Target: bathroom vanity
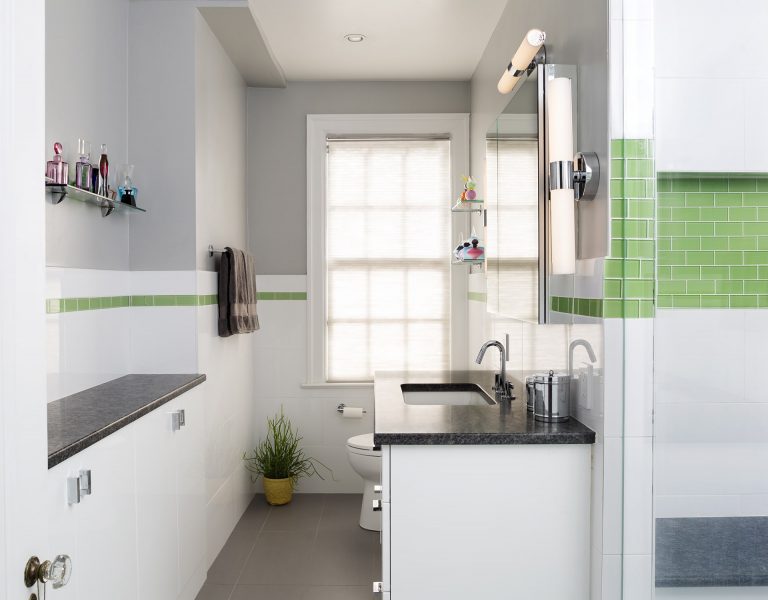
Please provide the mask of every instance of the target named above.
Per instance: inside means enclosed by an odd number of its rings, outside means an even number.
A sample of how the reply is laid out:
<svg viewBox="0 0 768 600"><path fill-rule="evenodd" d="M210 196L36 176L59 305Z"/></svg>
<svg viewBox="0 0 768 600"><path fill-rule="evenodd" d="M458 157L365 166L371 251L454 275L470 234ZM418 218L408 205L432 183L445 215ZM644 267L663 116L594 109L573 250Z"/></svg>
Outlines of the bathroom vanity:
<svg viewBox="0 0 768 600"><path fill-rule="evenodd" d="M514 379L516 399L509 402L494 402L493 371L425 373L377 372L375 379L375 423L374 442L382 448L381 499L374 501L382 513L382 581L373 585L386 599L411 600L439 598L443 600L531 598L586 600L589 596L589 580L591 447L596 433L574 419L563 423L538 423L526 410L523 385Z"/></svg>

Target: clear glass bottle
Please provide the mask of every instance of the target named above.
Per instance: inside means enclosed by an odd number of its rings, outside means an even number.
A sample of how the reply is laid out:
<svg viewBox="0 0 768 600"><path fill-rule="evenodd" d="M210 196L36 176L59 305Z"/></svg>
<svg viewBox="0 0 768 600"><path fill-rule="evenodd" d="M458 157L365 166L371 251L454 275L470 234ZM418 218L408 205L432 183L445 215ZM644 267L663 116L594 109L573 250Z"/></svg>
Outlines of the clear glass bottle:
<svg viewBox="0 0 768 600"><path fill-rule="evenodd" d="M99 167L98 188L95 192L105 197L109 197L109 187L108 183L109 173L109 165L107 153L107 144L101 144L101 153L99 163Z"/></svg>
<svg viewBox="0 0 768 600"><path fill-rule="evenodd" d="M47 162L46 173L46 178L54 183L66 185L68 182L68 163L62 160L62 153L63 149L61 143L55 141L54 148L54 156L52 160Z"/></svg>
<svg viewBox="0 0 768 600"><path fill-rule="evenodd" d="M138 190L133 184L132 180L134 169L134 165L124 164L117 170L118 199L119 201L132 206L136 206L136 197Z"/></svg>
<svg viewBox="0 0 768 600"><path fill-rule="evenodd" d="M90 143L83 139L79 139L78 144L79 160L76 164L76 170L75 185L79 188L88 191L92 191L92 167L90 160L91 147Z"/></svg>

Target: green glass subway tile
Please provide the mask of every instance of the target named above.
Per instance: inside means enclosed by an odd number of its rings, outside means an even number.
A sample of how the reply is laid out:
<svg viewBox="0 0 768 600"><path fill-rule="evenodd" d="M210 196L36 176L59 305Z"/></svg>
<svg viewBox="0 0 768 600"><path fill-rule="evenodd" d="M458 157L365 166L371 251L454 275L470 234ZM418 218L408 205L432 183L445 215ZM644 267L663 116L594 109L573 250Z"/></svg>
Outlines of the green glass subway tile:
<svg viewBox="0 0 768 600"><path fill-rule="evenodd" d="M712 280L705 280L693 281L687 281L687 289L686 293L691 294L714 294L716 290L716 281Z"/></svg>
<svg viewBox="0 0 768 600"><path fill-rule="evenodd" d="M197 295L177 295L175 298L175 305L180 306L195 306L197 303Z"/></svg>
<svg viewBox="0 0 768 600"><path fill-rule="evenodd" d="M725 295L702 295L701 298L701 308L729 308L729 297Z"/></svg>
<svg viewBox="0 0 768 600"><path fill-rule="evenodd" d="M768 221L768 208L757 208L757 220L763 222L764 222Z"/></svg>
<svg viewBox="0 0 768 600"><path fill-rule="evenodd" d="M275 292L275 300L290 300L290 293L288 292Z"/></svg>
<svg viewBox="0 0 768 600"><path fill-rule="evenodd" d="M686 254L686 264L691 265L698 265L702 266L707 265L713 265L714 261L715 253L710 251L688 251Z"/></svg>
<svg viewBox="0 0 768 600"><path fill-rule="evenodd" d="M720 251L715 253L715 265L740 265L744 264L744 257L742 252L738 251Z"/></svg>
<svg viewBox="0 0 768 600"><path fill-rule="evenodd" d="M671 280L693 280L703 278L703 269L711 269L712 267L682 266L675 266L671 268ZM728 278L728 269L724 268L724 277Z"/></svg>
<svg viewBox="0 0 768 600"><path fill-rule="evenodd" d="M758 266L758 278L762 280L763 279L768 279L768 266Z"/></svg>
<svg viewBox="0 0 768 600"><path fill-rule="evenodd" d="M758 266L735 266L730 268L730 278L736 280L734 279L743 280L751 280L758 279Z"/></svg>
<svg viewBox="0 0 768 600"><path fill-rule="evenodd" d="M743 282L744 286L744 294L768 294L768 281L764 280L748 280Z"/></svg>
<svg viewBox="0 0 768 600"><path fill-rule="evenodd" d="M743 222L750 222L758 220L758 209L755 207L734 207L728 209L729 216L728 220L732 222L742 221Z"/></svg>
<svg viewBox="0 0 768 600"><path fill-rule="evenodd" d="M289 298L292 300L297 300L306 301L307 299L307 293L305 292L290 292L291 297Z"/></svg>
<svg viewBox="0 0 768 600"><path fill-rule="evenodd" d="M177 296L173 295L153 295L153 306L176 306Z"/></svg>
<svg viewBox="0 0 768 600"><path fill-rule="evenodd" d="M618 240L611 240L611 258L623 258L625 254L625 241L620 239Z"/></svg>
<svg viewBox="0 0 768 600"><path fill-rule="evenodd" d="M744 252L744 265L764 265L768 264L768 251L757 251L755 252Z"/></svg>
<svg viewBox="0 0 768 600"><path fill-rule="evenodd" d="M624 161L625 171L627 177L649 178L654 176L654 164L653 160L647 159L629 159ZM611 176L614 177L613 170Z"/></svg>
<svg viewBox="0 0 768 600"><path fill-rule="evenodd" d="M130 297L130 306L135 306L139 307L146 306L153 306L153 296L134 295Z"/></svg>
<svg viewBox="0 0 768 600"><path fill-rule="evenodd" d="M729 250L729 238L725 237L701 237L700 242L701 250Z"/></svg>
<svg viewBox="0 0 768 600"><path fill-rule="evenodd" d="M62 312L62 300L57 298L46 299L46 312L50 314L57 314Z"/></svg>
<svg viewBox="0 0 768 600"><path fill-rule="evenodd" d="M620 158L611 159L610 168L610 179L620 179L624 177L625 170L624 167L624 160Z"/></svg>
<svg viewBox="0 0 768 600"><path fill-rule="evenodd" d="M716 284L716 293L721 294L744 294L744 282L739 280L719 280L715 282Z"/></svg>
<svg viewBox="0 0 768 600"><path fill-rule="evenodd" d="M673 192L696 192L700 191L700 181L697 179L672 179L671 182L671 188Z"/></svg>
<svg viewBox="0 0 768 600"><path fill-rule="evenodd" d="M651 147L648 140L642 139L624 139L624 158L647 158L651 157Z"/></svg>
<svg viewBox="0 0 768 600"><path fill-rule="evenodd" d="M111 308L111 301L104 303L101 297L94 297L89 299L89 308L93 310L98 310L104 308Z"/></svg>
<svg viewBox="0 0 768 600"><path fill-rule="evenodd" d="M611 219L611 237L615 239L625 237L624 232L624 219Z"/></svg>
<svg viewBox="0 0 768 600"><path fill-rule="evenodd" d="M700 278L704 280L728 280L730 277L730 268L726 266L712 266L710 267L702 267L700 270ZM694 279L694 277L686 277L686 279Z"/></svg>
<svg viewBox="0 0 768 600"><path fill-rule="evenodd" d="M563 312L574 313L575 298L566 297L561 299L561 307L563 310Z"/></svg>
<svg viewBox="0 0 768 600"><path fill-rule="evenodd" d="M715 223L707 223L694 222L690 223L685 223L685 231L686 235L691 235L710 236L715 235Z"/></svg>
<svg viewBox="0 0 768 600"><path fill-rule="evenodd" d="M714 233L717 236L732 236L745 234L745 233L754 235L755 232L752 233L745 231L744 224L740 223L721 223L719 222L715 224Z"/></svg>
<svg viewBox="0 0 768 600"><path fill-rule="evenodd" d="M768 207L768 193L744 193L743 196L743 206Z"/></svg>
<svg viewBox="0 0 768 600"><path fill-rule="evenodd" d="M644 179L624 179L624 197L635 199L643 199L649 197L647 189L646 180Z"/></svg>
<svg viewBox="0 0 768 600"><path fill-rule="evenodd" d="M673 221L681 221L692 222L699 221L701 209L695 208L689 208L672 208L672 217Z"/></svg>
<svg viewBox="0 0 768 600"><path fill-rule="evenodd" d="M696 251L701 249L705 250L709 250L709 248L702 248L701 245L702 238L696 237L676 237L671 239L671 250L689 250Z"/></svg>
<svg viewBox="0 0 768 600"><path fill-rule="evenodd" d="M709 208L714 207L715 198L713 193L690 193L684 194L685 202L685 206L692 207L705 207Z"/></svg>
<svg viewBox="0 0 768 600"><path fill-rule="evenodd" d="M640 263L640 278L653 280L656 276L655 260L641 260Z"/></svg>
<svg viewBox="0 0 768 600"><path fill-rule="evenodd" d="M701 303L701 296L695 295L672 295L674 309L675 308L699 308Z"/></svg>
<svg viewBox="0 0 768 600"><path fill-rule="evenodd" d="M610 154L611 158L624 158L624 139L612 139L610 145Z"/></svg>
<svg viewBox="0 0 768 600"><path fill-rule="evenodd" d="M731 295L730 298L730 308L758 308L758 295Z"/></svg>
<svg viewBox="0 0 768 600"><path fill-rule="evenodd" d="M622 260L618 259L606 259L604 263L604 276L607 278L619 278L624 277L624 264Z"/></svg>
<svg viewBox="0 0 768 600"><path fill-rule="evenodd" d="M658 295L683 294L687 293L687 281L658 281Z"/></svg>
<svg viewBox="0 0 768 600"><path fill-rule="evenodd" d="M715 199L715 206L719 208L740 207L744 205L742 193L716 193L714 197Z"/></svg>
<svg viewBox="0 0 768 600"><path fill-rule="evenodd" d="M741 237L734 237L728 238L730 250L743 250L752 251L757 250L757 237L753 236L743 236Z"/></svg>
<svg viewBox="0 0 768 600"><path fill-rule="evenodd" d="M657 269L657 276L659 281L666 280L672 280L672 267L666 266L659 266ZM698 276L698 269L697 271L697 278Z"/></svg>
<svg viewBox="0 0 768 600"><path fill-rule="evenodd" d="M758 250L768 250L768 236L758 236L757 238Z"/></svg>
<svg viewBox="0 0 768 600"><path fill-rule="evenodd" d="M641 300L639 303L639 318L653 318L655 315L655 306L653 301L649 301Z"/></svg>
<svg viewBox="0 0 768 600"><path fill-rule="evenodd" d="M671 236L669 237L686 236L686 224L677 222L672 222L668 223L658 223L658 235L661 236Z"/></svg>
<svg viewBox="0 0 768 600"><path fill-rule="evenodd" d="M671 217L672 213L670 208L659 207L657 210L657 219L660 221L671 221Z"/></svg>
<svg viewBox="0 0 768 600"><path fill-rule="evenodd" d="M655 201L648 199L628 199L626 202L626 216L630 218L653 219L655 210Z"/></svg>
<svg viewBox="0 0 768 600"><path fill-rule="evenodd" d="M764 308L768 307L768 295L761 295L759 296L758 297L758 307L760 308Z"/></svg>
<svg viewBox="0 0 768 600"><path fill-rule="evenodd" d="M273 300L275 299L274 292L258 292L257 295L257 299L260 300Z"/></svg>
<svg viewBox="0 0 768 600"><path fill-rule="evenodd" d="M605 279L604 282L604 297L607 299L622 298L622 281L614 279Z"/></svg>
<svg viewBox="0 0 768 600"><path fill-rule="evenodd" d="M117 302L117 306L120 307L129 307L131 302L131 297L129 296L119 296Z"/></svg>
<svg viewBox="0 0 768 600"><path fill-rule="evenodd" d="M617 199L624 198L624 179L611 179L610 182L610 195L612 199Z"/></svg>
<svg viewBox="0 0 768 600"><path fill-rule="evenodd" d="M656 239L656 245L657 251L669 251L673 249L673 240L678 238L660 237ZM685 249L683 248L674 248L677 249ZM691 238L694 239L699 239L697 238Z"/></svg>
<svg viewBox="0 0 768 600"><path fill-rule="evenodd" d="M626 240L626 254L627 258L654 258L655 252L655 248L653 240Z"/></svg>
<svg viewBox="0 0 768 600"><path fill-rule="evenodd" d="M720 221L724 222L729 220L729 210L743 210L736 208L731 209L721 208L701 208L700 213L700 217L701 221Z"/></svg>
<svg viewBox="0 0 768 600"><path fill-rule="evenodd" d="M652 234L652 230L649 226L648 220L623 220L624 225L623 229L624 237L629 238L645 238L649 237L649 228Z"/></svg>
<svg viewBox="0 0 768 600"><path fill-rule="evenodd" d="M626 280L624 283L624 294L625 298L640 299L652 299L654 294L654 281L636 280Z"/></svg>
<svg viewBox="0 0 768 600"><path fill-rule="evenodd" d="M624 300L624 318L639 318L640 314L639 309L640 304L639 300Z"/></svg>
<svg viewBox="0 0 768 600"><path fill-rule="evenodd" d="M660 308L673 308L673 296L669 295L659 295L656 299L657 306Z"/></svg>
<svg viewBox="0 0 768 600"><path fill-rule="evenodd" d="M679 251L671 251L667 252L658 252L658 259L659 265L682 265L687 264L686 259L685 252Z"/></svg>
<svg viewBox="0 0 768 600"><path fill-rule="evenodd" d="M78 302L76 298L63 298L64 306L63 312L73 312L78 310Z"/></svg>
<svg viewBox="0 0 768 600"><path fill-rule="evenodd" d="M626 279L635 279L640 277L640 270L641 260L625 260L623 269L623 277Z"/></svg>
<svg viewBox="0 0 768 600"><path fill-rule="evenodd" d="M729 191L736 192L757 192L757 183L756 179L750 178L730 178L729 181Z"/></svg>
<svg viewBox="0 0 768 600"><path fill-rule="evenodd" d="M603 318L603 300L599 299L590 299L589 310L589 316L597 318Z"/></svg>
<svg viewBox="0 0 768 600"><path fill-rule="evenodd" d="M657 188L659 193L664 192L671 192L671 180L667 179L661 179L661 178L657 180Z"/></svg>
<svg viewBox="0 0 768 600"><path fill-rule="evenodd" d="M623 300L605 300L603 303L603 318L621 318L624 316L623 305Z"/></svg>
<svg viewBox="0 0 768 600"><path fill-rule="evenodd" d="M768 235L768 222L756 222L752 223L743 223L743 235Z"/></svg>
<svg viewBox="0 0 768 600"><path fill-rule="evenodd" d="M705 178L700 180L700 188L702 192L727 192L729 188L728 187L728 180L719 178L715 179L709 179Z"/></svg>
<svg viewBox="0 0 768 600"><path fill-rule="evenodd" d="M612 199L611 202L611 218L623 218L625 215L625 201L622 199Z"/></svg>
<svg viewBox="0 0 768 600"><path fill-rule="evenodd" d="M80 311L89 310L90 308L90 303L89 298L77 298L77 310Z"/></svg>
<svg viewBox="0 0 768 600"><path fill-rule="evenodd" d="M768 192L768 178L758 178L756 181L756 191L759 192Z"/></svg>

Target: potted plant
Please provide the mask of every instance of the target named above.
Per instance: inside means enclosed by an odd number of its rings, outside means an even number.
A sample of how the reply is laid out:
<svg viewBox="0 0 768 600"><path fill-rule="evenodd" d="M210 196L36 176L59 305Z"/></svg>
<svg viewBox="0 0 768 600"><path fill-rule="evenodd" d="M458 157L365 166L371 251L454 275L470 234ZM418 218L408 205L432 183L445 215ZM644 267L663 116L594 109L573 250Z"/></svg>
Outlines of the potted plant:
<svg viewBox="0 0 768 600"><path fill-rule="evenodd" d="M247 468L253 475L253 481L263 476L263 484L267 502L271 505L284 505L291 501L294 488L300 478L315 475L324 479L317 468L318 465L332 474L331 470L321 462L311 457L307 456L299 444L302 439L281 409L280 413L267 420L268 429L266 438L260 442L250 455L246 453L242 456Z"/></svg>

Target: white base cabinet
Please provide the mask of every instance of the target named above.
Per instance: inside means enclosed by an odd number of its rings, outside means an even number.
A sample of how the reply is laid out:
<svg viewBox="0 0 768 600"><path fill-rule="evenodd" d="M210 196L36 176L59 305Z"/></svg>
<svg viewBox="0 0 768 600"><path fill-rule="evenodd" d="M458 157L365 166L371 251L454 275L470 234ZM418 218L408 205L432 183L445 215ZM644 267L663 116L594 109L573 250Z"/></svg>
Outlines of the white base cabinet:
<svg viewBox="0 0 768 600"><path fill-rule="evenodd" d="M204 441L202 402L204 390L197 386L48 471L48 516L51 548L70 555L73 562L73 573L70 583L56 592L57 600L174 600L194 600L206 576ZM78 504L67 504L67 477L77 477L81 469L90 469L92 478L92 493L81 497ZM172 413L184 409L185 425L175 432L172 427Z"/></svg>
<svg viewBox="0 0 768 600"><path fill-rule="evenodd" d="M463 600L481 597L485 600L544 598L589 599L590 498L591 444L562 445L452 445L436 446L398 445L383 447L382 476L382 578L384 596L396 600Z"/></svg>

